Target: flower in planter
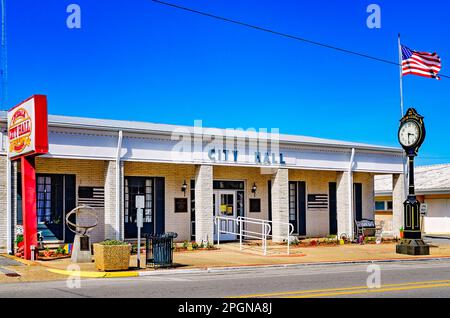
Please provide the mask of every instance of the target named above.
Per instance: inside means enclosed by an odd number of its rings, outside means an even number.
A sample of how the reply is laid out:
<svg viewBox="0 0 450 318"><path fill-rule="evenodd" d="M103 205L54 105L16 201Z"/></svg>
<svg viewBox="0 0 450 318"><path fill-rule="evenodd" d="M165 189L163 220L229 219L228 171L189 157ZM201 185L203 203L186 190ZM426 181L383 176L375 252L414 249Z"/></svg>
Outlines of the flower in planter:
<svg viewBox="0 0 450 318"><path fill-rule="evenodd" d="M51 249L47 248L46 248L43 253L44 257L51 257L53 252L49 250Z"/></svg>

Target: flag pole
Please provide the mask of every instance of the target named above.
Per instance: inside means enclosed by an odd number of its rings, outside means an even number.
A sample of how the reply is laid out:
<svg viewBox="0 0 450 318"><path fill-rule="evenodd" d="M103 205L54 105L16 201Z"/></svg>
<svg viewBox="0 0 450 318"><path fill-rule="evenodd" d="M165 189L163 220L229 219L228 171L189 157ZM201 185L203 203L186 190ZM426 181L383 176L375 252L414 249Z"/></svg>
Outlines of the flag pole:
<svg viewBox="0 0 450 318"><path fill-rule="evenodd" d="M398 42L399 60L399 64L400 86L400 101L401 119L404 115L404 106L403 87L403 77L402 60L403 62L402 53L402 49L401 44L400 33L398 33ZM404 198L406 198L407 190L407 183L409 171L408 170L406 157L406 153L403 153L403 177L404 185L403 194Z"/></svg>
<svg viewBox="0 0 450 318"><path fill-rule="evenodd" d="M404 113L404 107L403 88L403 80L402 61L402 50L400 36L400 32L398 35L398 41L399 59L399 65L400 83L400 103L401 117L403 117Z"/></svg>

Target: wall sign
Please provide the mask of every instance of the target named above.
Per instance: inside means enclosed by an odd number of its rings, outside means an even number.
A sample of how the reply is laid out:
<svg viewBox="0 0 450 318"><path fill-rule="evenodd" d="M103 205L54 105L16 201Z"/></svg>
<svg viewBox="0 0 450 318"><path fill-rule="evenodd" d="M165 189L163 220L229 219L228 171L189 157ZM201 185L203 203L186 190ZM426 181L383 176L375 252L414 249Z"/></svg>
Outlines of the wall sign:
<svg viewBox="0 0 450 318"><path fill-rule="evenodd" d="M313 210L319 210L328 209L328 195L326 194L308 194L307 199L307 205L308 209Z"/></svg>
<svg viewBox="0 0 450 318"><path fill-rule="evenodd" d="M262 212L261 211L261 199L257 198L250 198L249 201L249 212L256 213Z"/></svg>
<svg viewBox="0 0 450 318"><path fill-rule="evenodd" d="M188 212L188 202L187 198L175 198L174 200L175 213L184 213Z"/></svg>
<svg viewBox="0 0 450 318"><path fill-rule="evenodd" d="M240 161L239 152L237 149L232 151L224 149L219 149L213 148L208 151L208 156L209 160L216 162L232 162L237 163ZM254 164L277 165L284 165L286 164L283 153L263 152L256 151L254 154Z"/></svg>
<svg viewBox="0 0 450 318"><path fill-rule="evenodd" d="M96 208L103 208L104 206L104 187L93 187L79 186L78 191L78 204L81 205L87 205Z"/></svg>
<svg viewBox="0 0 450 318"><path fill-rule="evenodd" d="M36 154L44 154L48 152L48 126L47 105L46 96L40 95L35 95L28 99L8 111L8 127L9 149L9 158L15 158L21 156Z"/></svg>

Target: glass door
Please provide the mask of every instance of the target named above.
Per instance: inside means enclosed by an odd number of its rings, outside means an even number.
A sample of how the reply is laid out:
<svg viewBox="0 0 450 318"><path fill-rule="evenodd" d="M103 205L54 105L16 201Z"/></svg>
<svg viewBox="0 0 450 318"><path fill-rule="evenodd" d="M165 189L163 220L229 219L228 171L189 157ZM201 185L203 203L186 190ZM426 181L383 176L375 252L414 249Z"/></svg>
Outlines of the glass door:
<svg viewBox="0 0 450 318"><path fill-rule="evenodd" d="M45 242L46 241L64 241L64 218L63 214L64 206L63 175L37 175L36 181L37 185L36 201L37 207L37 229L41 234Z"/></svg>
<svg viewBox="0 0 450 318"><path fill-rule="evenodd" d="M126 177L125 182L124 222L125 238L130 239L137 238L137 227L136 220L137 222L136 195L144 195L145 199L145 208L143 212L143 227L141 231L142 234L154 234L154 228L153 223L154 218L153 211L153 178L131 177Z"/></svg>
<svg viewBox="0 0 450 318"><path fill-rule="evenodd" d="M236 240L236 235L237 227L234 220L237 218L236 191L231 191L218 190L214 192L213 196L214 208L214 216L218 216L226 218L230 218L230 220L224 219L219 220L220 224L220 240ZM217 223L215 229L215 236L217 240Z"/></svg>

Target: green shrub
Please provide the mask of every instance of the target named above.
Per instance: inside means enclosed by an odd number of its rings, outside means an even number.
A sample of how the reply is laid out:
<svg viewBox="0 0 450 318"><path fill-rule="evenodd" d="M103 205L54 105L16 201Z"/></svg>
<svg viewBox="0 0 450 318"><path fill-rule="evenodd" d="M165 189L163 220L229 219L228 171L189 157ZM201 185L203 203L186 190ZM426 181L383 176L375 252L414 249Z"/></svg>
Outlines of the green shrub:
<svg viewBox="0 0 450 318"><path fill-rule="evenodd" d="M183 248L186 249L189 247L189 242L188 241L184 241L183 244Z"/></svg>
<svg viewBox="0 0 450 318"><path fill-rule="evenodd" d="M56 254L60 254L64 255L66 254L66 250L62 247L58 247L56 250Z"/></svg>
<svg viewBox="0 0 450 318"><path fill-rule="evenodd" d="M101 242L98 244L105 245L113 246L129 245L129 243L123 241L115 240L106 240Z"/></svg>
<svg viewBox="0 0 450 318"><path fill-rule="evenodd" d="M18 234L20 235L17 235L15 240L15 244L18 244L24 241L24 236L22 234Z"/></svg>
<svg viewBox="0 0 450 318"><path fill-rule="evenodd" d="M195 242L194 241L191 245L193 250L194 250L198 249L199 245Z"/></svg>
<svg viewBox="0 0 450 318"><path fill-rule="evenodd" d="M365 243L371 243L376 241L376 237L365 237L364 240Z"/></svg>

